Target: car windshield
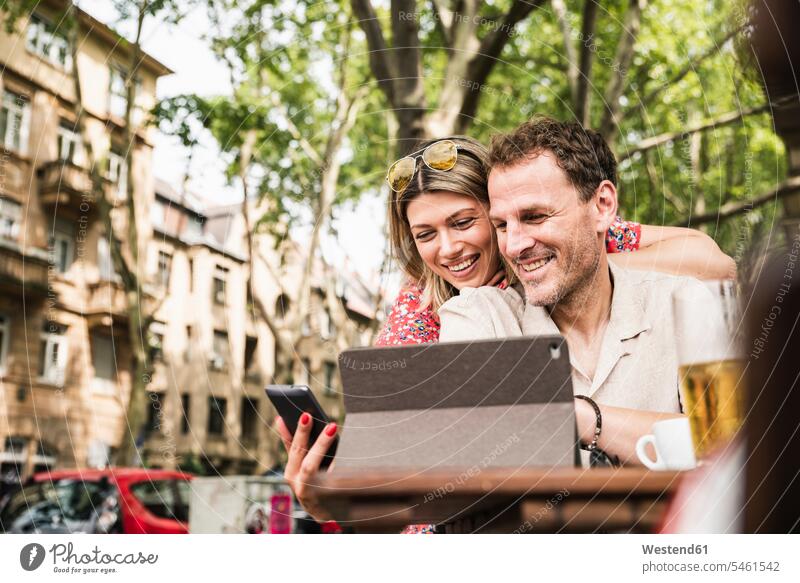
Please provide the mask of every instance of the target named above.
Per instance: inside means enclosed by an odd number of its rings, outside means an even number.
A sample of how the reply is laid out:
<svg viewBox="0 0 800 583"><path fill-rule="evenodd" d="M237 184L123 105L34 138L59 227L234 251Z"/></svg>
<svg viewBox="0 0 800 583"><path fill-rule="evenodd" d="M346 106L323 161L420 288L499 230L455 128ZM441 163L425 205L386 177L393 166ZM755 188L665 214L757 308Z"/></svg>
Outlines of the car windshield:
<svg viewBox="0 0 800 583"><path fill-rule="evenodd" d="M141 482L131 485L131 491L147 510L154 515L161 518L183 521L188 521L188 506L190 486L185 480L175 479L168 479Z"/></svg>

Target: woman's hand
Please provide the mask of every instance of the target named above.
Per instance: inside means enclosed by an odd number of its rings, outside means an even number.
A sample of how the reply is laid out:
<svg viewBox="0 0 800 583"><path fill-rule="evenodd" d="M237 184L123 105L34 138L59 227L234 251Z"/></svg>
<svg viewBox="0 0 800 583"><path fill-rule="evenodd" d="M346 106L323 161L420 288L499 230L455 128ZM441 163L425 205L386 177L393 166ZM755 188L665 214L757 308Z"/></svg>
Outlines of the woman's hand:
<svg viewBox="0 0 800 583"><path fill-rule="evenodd" d="M279 415L276 419L275 426L281 438L288 453L288 460L285 467L284 476L299 502L310 515L318 522L324 522L333 519L320 505L317 498L310 495L306 488L310 478L319 471L322 459L335 439L338 427L336 423L329 423L319 436L314 444L309 448L308 441L312 426L311 416L306 412L300 418L294 437L290 432Z"/></svg>

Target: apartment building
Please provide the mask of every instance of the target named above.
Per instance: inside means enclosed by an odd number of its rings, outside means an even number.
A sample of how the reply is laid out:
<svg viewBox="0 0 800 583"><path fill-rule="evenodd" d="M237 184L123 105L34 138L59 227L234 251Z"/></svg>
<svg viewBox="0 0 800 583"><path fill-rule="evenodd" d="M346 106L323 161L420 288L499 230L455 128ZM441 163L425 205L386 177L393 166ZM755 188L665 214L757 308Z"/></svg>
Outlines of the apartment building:
<svg viewBox="0 0 800 583"><path fill-rule="evenodd" d="M86 112L86 132L93 151L102 154L109 199L119 205L126 188L127 170L122 144L126 98L124 87L125 65L131 59L116 33L84 12L78 12L80 50L74 63L62 28L57 25L63 16L64 2L40 2L33 17L20 19L11 35L0 27L0 96L0 357L0 472L26 475L38 469L100 463L120 440L125 403L130 385L123 291L114 277L107 236L100 223L90 187L89 161L76 125L73 67L80 71L83 105ZM145 209L153 197L152 158L153 130L137 127L132 155L135 200ZM169 68L146 54L138 76L134 120L137 124L154 103L157 78L171 73ZM151 236L145 228L140 236Z"/></svg>
<svg viewBox="0 0 800 583"><path fill-rule="evenodd" d="M164 467L177 467L201 473L245 474L260 473L280 462L282 446L272 427L275 412L264 393L275 367L275 344L267 323L257 317L248 283L251 274L241 204L209 207L191 193L180 193L158 179L150 215L153 235L147 254L163 303L156 314L155 341L151 351L155 371L151 385L144 455L146 462ZM342 395L337 366L338 347L368 343L375 312L373 298L362 280L353 273L336 273L336 297L349 323L346 338L335 327L319 281L324 274L333 275L332 269L320 261L315 265L309 311L296 346L295 382L310 386L327 412L336 419L343 416ZM290 302L297 301L296 288L305 259L296 243L287 241L278 251L270 235L256 236L260 256L253 271L253 287L270 308L270 316L277 319ZM252 204L249 213L257 217L260 205ZM288 296L281 289L294 290Z"/></svg>
<svg viewBox="0 0 800 583"><path fill-rule="evenodd" d="M122 216L127 174L122 143L125 103L125 65L130 59L116 32L79 10L80 38L77 63L73 63L67 43L58 26L63 1L41 1L33 17L20 21L12 35L0 27L0 399L0 475L26 475L47 468L105 465L127 430L124 413L132 382L126 295L113 266L108 239L92 198L87 158L75 125L75 95L71 68L78 66L88 134L93 152L106 160L107 195ZM275 414L262 392L274 368L275 347L268 327L254 318L247 285L249 270L240 204L208 209L197 196L177 191L153 177L153 128L139 127L144 112L154 106L157 80L172 71L147 54L136 79L135 136L132 174L146 265L143 297L158 304L149 353L154 373L148 388L149 408L142 444L144 464L202 472L257 473L273 465L279 458L278 438L269 427ZM333 417L343 413L336 361L338 335L324 306L322 286L316 286L298 352L296 382L308 381ZM282 297L274 277L297 278L303 257L299 247L279 261L272 242L263 236L258 244L269 266L256 270L255 285L275 310L296 298ZM353 325L348 344L366 343L375 312L366 286L351 274L337 274L337 294ZM330 269L320 262L314 272Z"/></svg>

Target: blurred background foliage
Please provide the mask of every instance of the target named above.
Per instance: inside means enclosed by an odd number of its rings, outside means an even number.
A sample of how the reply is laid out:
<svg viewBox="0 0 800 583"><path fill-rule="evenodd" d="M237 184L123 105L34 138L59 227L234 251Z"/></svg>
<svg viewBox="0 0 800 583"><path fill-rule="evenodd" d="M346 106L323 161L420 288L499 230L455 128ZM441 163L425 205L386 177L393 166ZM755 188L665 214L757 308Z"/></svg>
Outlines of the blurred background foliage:
<svg viewBox="0 0 800 583"><path fill-rule="evenodd" d="M740 258L753 239L774 228L781 205L771 202L750 210L742 208L720 219L716 210L747 201L772 190L786 175L785 148L774 132L769 111L757 111L767 100L748 59L746 3L721 0L612 0L589 7L586 0L556 0L540 3L515 25L485 80L466 89L480 94L475 115L458 127L487 144L493 133L507 131L537 113L568 120L576 118L575 88L570 86L570 61L588 50L594 63L580 76L587 84L587 124L598 129L607 121L609 88L616 77L623 83L615 106L618 123L606 134L620 160L620 215L645 223L703 228L730 254ZM423 92L417 98L423 113L451 107L445 87L449 63L458 51L443 24L445 10L470 12L477 41L503 26L503 16L520 4L511 0L403 2L328 0L324 2L257 0L204 0L198 7L208 10L215 27L205 37L218 56L229 64L234 94L226 96L179 96L160 105L162 129L179 135L190 146L194 135L179 120L192 118L213 135L230 160L230 178L235 178L244 127L259 132L250 173L256 178L258 194L272 202L262 223L272 228L327 219L314 204L324 172L299 143L298 134L321 153L336 124L337 99L361 92L359 114L336 156L341 163L332 215L342 203L358 200L365 192L387 196L382 184L388 162L397 156L398 109L383 93L368 60L375 53L353 8L370 5L388 43L399 36L398 28L411 18L419 51ZM671 133L676 135L656 148L637 151L643 140ZM629 56L619 54L625 35L633 35ZM635 29L626 18L634 5L641 13ZM587 7L594 9L593 26L586 28ZM700 132L686 132L688 127L711 124ZM415 11L397 18L404 5Z"/></svg>

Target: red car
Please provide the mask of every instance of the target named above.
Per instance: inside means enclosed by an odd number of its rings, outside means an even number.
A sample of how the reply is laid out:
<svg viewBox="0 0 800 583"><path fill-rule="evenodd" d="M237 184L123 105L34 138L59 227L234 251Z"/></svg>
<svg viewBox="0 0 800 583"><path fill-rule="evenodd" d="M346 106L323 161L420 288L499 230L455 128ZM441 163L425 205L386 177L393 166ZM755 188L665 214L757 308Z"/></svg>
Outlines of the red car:
<svg viewBox="0 0 800 583"><path fill-rule="evenodd" d="M23 487L7 496L0 504L0 530L11 533L73 533L188 534L188 513L191 475L176 471L135 468L108 468L100 470L62 470L35 474Z"/></svg>

